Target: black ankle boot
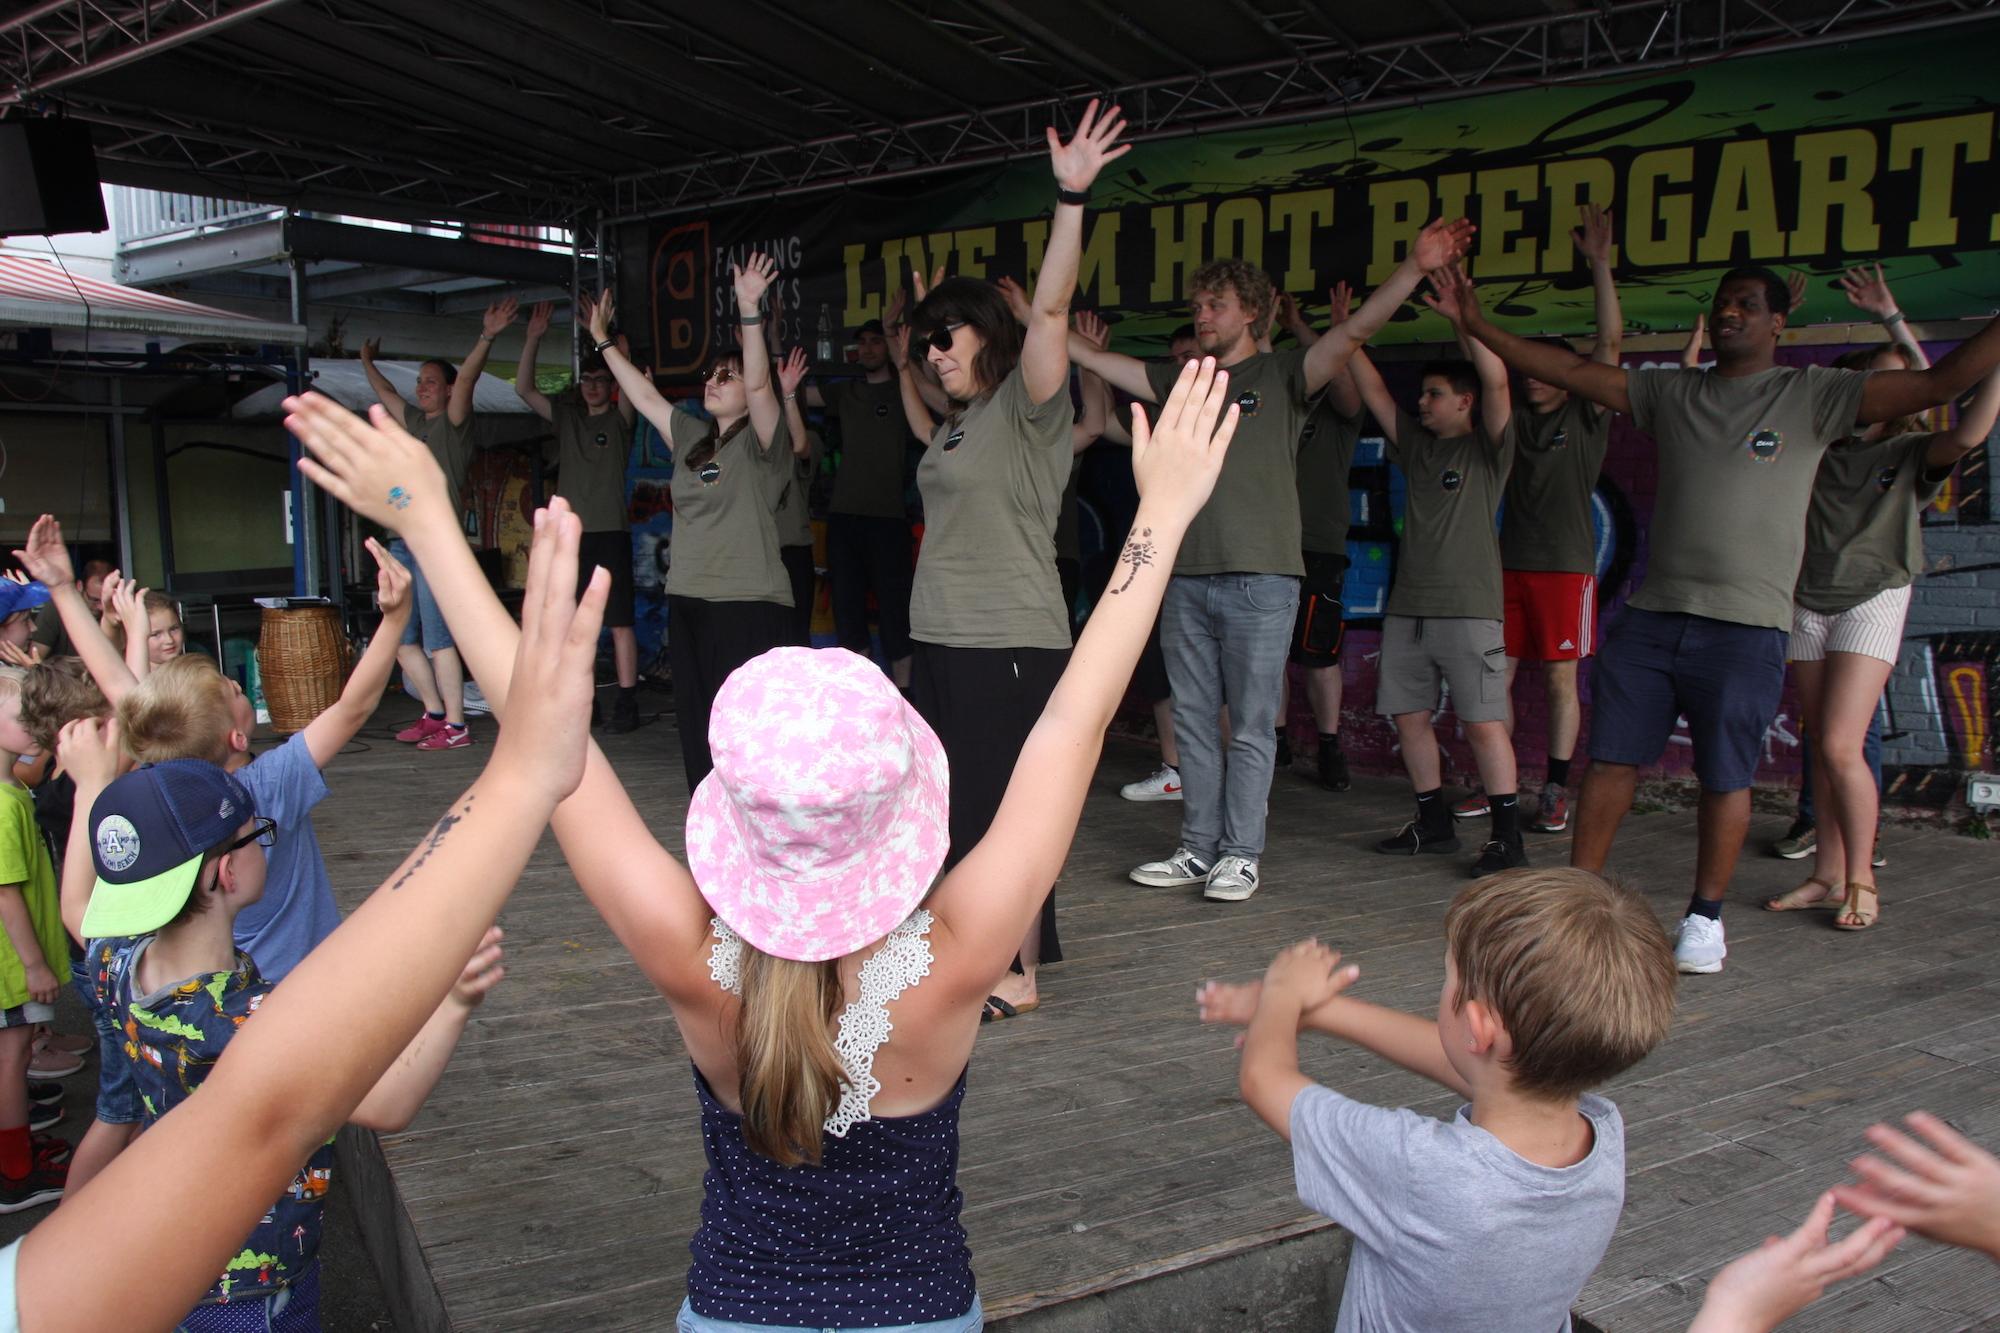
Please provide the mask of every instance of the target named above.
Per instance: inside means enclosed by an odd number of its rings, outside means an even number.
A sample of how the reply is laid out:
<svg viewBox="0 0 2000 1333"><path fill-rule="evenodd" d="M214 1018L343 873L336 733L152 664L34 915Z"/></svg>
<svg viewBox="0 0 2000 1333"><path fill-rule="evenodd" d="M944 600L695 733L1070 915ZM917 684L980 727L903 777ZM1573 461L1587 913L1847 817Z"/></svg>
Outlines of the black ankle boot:
<svg viewBox="0 0 2000 1333"><path fill-rule="evenodd" d="M605 730L615 734L629 733L640 726L636 687L618 687Z"/></svg>

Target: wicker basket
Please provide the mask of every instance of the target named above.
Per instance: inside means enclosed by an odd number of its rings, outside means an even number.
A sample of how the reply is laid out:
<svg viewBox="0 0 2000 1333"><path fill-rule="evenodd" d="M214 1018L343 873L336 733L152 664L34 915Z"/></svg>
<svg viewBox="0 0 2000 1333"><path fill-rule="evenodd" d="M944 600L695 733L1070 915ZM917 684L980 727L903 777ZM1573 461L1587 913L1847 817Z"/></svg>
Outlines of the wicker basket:
<svg viewBox="0 0 2000 1333"><path fill-rule="evenodd" d="M337 700L352 665L352 650L344 635L337 610L329 605L283 609L265 608L262 613L261 632L257 651L259 670L273 729L281 733L297 733Z"/></svg>

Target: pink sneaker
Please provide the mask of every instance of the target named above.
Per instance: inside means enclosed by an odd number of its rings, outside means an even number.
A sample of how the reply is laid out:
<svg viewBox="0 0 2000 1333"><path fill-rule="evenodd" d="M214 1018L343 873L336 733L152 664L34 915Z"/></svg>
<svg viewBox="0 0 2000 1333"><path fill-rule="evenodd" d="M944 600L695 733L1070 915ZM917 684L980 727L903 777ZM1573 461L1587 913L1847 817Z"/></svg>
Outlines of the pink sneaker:
<svg viewBox="0 0 2000 1333"><path fill-rule="evenodd" d="M405 743L419 743L446 728L444 720L432 718L426 713L403 729L396 733L395 740Z"/></svg>
<svg viewBox="0 0 2000 1333"><path fill-rule="evenodd" d="M453 727L439 722L437 730L415 743L419 751L436 751L470 747L472 743L468 726Z"/></svg>

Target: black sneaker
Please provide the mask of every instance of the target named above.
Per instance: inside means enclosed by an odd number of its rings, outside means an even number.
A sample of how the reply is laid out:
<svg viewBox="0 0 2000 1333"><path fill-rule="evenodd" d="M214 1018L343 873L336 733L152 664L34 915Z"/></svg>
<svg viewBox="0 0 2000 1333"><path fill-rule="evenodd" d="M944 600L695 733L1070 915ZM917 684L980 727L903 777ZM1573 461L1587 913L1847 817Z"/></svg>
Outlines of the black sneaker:
<svg viewBox="0 0 2000 1333"><path fill-rule="evenodd" d="M614 734L624 734L636 730L641 724L636 687L617 689L604 730Z"/></svg>
<svg viewBox="0 0 2000 1333"><path fill-rule="evenodd" d="M1293 761L1293 756L1288 736L1281 731L1276 738L1274 767L1277 771L1282 771L1290 767Z"/></svg>
<svg viewBox="0 0 2000 1333"><path fill-rule="evenodd" d="M1529 862L1522 843L1496 839L1486 842L1472 865L1471 877L1479 878L1508 869L1527 866Z"/></svg>
<svg viewBox="0 0 2000 1333"><path fill-rule="evenodd" d="M0 1174L0 1213L11 1213L59 1200L63 1196L66 1179L66 1168L45 1166L38 1163L25 1177L15 1178Z"/></svg>
<svg viewBox="0 0 2000 1333"><path fill-rule="evenodd" d="M38 1106L60 1105L64 1098L64 1088L60 1083L35 1080L29 1080L27 1085L29 1099L32 1104Z"/></svg>
<svg viewBox="0 0 2000 1333"><path fill-rule="evenodd" d="M31 1105L29 1115L29 1125L31 1132L40 1132L62 1122L66 1116L63 1107L58 1104L50 1106Z"/></svg>
<svg viewBox="0 0 2000 1333"><path fill-rule="evenodd" d="M1375 849L1382 854L1445 854L1459 850L1459 841L1451 831L1435 832L1424 830L1417 821L1412 820L1395 836L1378 841Z"/></svg>
<svg viewBox="0 0 2000 1333"><path fill-rule="evenodd" d="M1336 792L1347 792L1352 785L1348 763L1341 749L1322 744L1318 753L1318 771L1320 781L1326 789Z"/></svg>

